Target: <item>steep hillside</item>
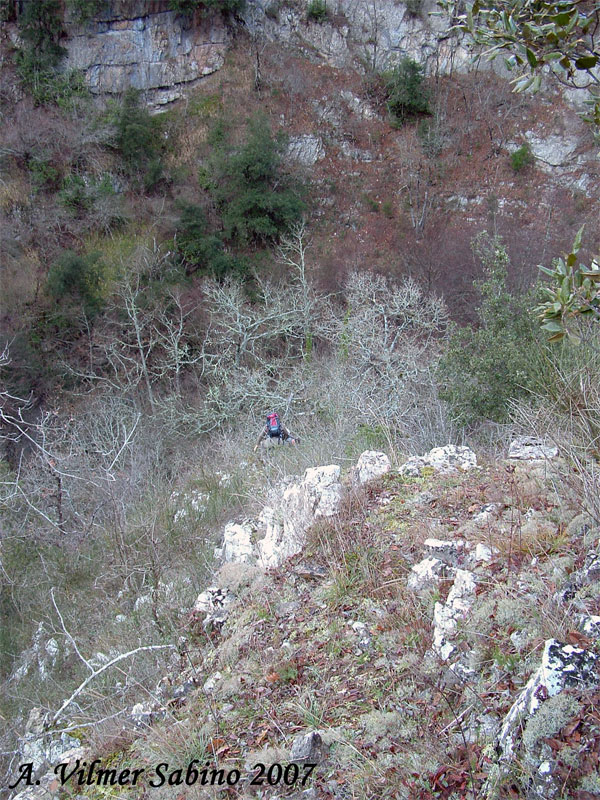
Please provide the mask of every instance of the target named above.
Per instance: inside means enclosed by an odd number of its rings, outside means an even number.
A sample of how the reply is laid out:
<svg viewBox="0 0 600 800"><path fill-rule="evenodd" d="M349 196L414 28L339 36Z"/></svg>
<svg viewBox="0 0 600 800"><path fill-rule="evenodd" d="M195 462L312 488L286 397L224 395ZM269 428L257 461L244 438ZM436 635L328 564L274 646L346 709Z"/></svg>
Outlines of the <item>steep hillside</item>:
<svg viewBox="0 0 600 800"><path fill-rule="evenodd" d="M222 33L206 32L206 17L181 18L157 5L154 13L139 16L140 4L129 3L129 12L105 12L82 28L68 24L68 65L80 69L94 93L104 69L119 75L107 81L99 98L118 97L129 87L140 87L149 102L160 91L170 100L185 90L187 100L171 104L162 124L162 169L135 181L130 166L124 170L114 139L114 109L101 115L90 102L73 111L30 106L11 70L10 38L4 35L3 180L0 206L7 266L4 280L14 316L24 299L35 308L50 267L64 249L103 252L113 260L110 241L118 230L127 241L144 241L148 233L169 244L179 217L178 200L210 208L213 201L206 191L209 129L219 118L226 121L234 139L242 137L246 119L259 111L267 115L271 129L290 137L290 162L300 168L310 185L311 204L306 211L314 244L310 256L315 279L336 292L348 271L359 266L393 276L412 275L429 289L444 294L455 319L472 319L472 281L480 273L471 256L470 241L483 228L502 235L508 244L515 285L528 285L537 275L537 267L567 249L581 223L589 222L585 242L592 252L597 248L598 160L592 134L557 89L550 85L536 97L513 94L507 80L480 66L464 72L464 59L436 61L434 46L401 47L425 67L430 111L397 125L387 111L381 69L395 60L400 42L420 42L423 36L444 37L428 20L428 7L412 18L403 4L383 3L375 20L362 19L358 3L318 22L306 19L305 9L282 5L277 15L249 3L246 22L229 23L227 36L220 16L209 19ZM191 37L218 51L209 68L187 40ZM343 48L333 59L326 45L338 31ZM5 320L10 335L19 326ZM154 44L145 43L145 35L157 38Z"/></svg>
<svg viewBox="0 0 600 800"><path fill-rule="evenodd" d="M554 347L534 317L536 268L568 249L583 224L582 262L600 246L600 161L594 136L563 91L548 82L537 95L514 94L506 77L476 62L427 0L247 2L232 0L0 0L0 586L1 768L0 791L21 800L75 797L233 797L566 798L598 797L598 624L600 373L599 294L569 293L577 281L561 276L553 318L573 324L573 335ZM302 444L257 454L252 447L270 409L277 409ZM493 461L517 432L552 438L562 458L529 442L509 461ZM230 777L228 787L205 787L194 762ZM450 446L405 464L408 457L445 442L468 443L481 454ZM247 779L258 763L266 765L263 784Z"/></svg>
<svg viewBox="0 0 600 800"><path fill-rule="evenodd" d="M76 741L65 742L54 760L69 765L43 778L44 797L154 796L200 797L439 798L570 798L584 800L599 796L598 765L600 754L598 640L600 606L598 602L599 529L569 500L570 468L528 439L511 447L511 459L478 466L467 449L440 449L369 481L370 476L390 468L382 454L364 454L336 513L330 504L333 484L309 470L305 477L318 516L300 553L265 571L250 550L225 548L225 563L183 622L174 665L150 697L141 698L126 724L107 721L95 732L83 733L84 750L63 754ZM298 520L299 506L289 506L299 489L287 485L282 519ZM77 782L77 758L93 765L91 778ZM17 797L42 797L39 789ZM225 533L231 545L240 531Z"/></svg>

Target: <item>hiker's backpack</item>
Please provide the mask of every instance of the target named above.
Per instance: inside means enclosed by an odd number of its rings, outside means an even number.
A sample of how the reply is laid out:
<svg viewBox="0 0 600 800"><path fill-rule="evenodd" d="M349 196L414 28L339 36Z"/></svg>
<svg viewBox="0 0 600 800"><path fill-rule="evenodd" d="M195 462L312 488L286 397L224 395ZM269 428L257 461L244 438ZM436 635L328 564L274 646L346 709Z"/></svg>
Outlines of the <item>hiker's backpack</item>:
<svg viewBox="0 0 600 800"><path fill-rule="evenodd" d="M281 423L278 414L275 412L271 412L267 417L267 430L268 434L271 438L280 437L282 432L281 427Z"/></svg>

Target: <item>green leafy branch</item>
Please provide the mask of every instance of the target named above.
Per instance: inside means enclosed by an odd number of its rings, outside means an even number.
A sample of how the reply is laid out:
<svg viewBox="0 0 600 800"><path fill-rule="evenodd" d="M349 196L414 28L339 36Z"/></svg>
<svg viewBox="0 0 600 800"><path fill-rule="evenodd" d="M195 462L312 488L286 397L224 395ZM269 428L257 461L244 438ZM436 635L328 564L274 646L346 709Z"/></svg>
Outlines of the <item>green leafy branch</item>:
<svg viewBox="0 0 600 800"><path fill-rule="evenodd" d="M551 285L542 288L548 299L536 308L542 329L550 333L549 342L557 342L567 336L577 343L581 340L569 327L569 322L576 318L594 318L600 321L600 262L596 259L592 260L590 267L577 263L577 255L581 247L584 226L582 226L576 235L571 252L563 258L556 259L552 268L538 267L541 271L551 279Z"/></svg>
<svg viewBox="0 0 600 800"><path fill-rule="evenodd" d="M463 13L461 0L440 0L440 5L450 16L454 23L453 30L469 33L476 44L485 48L485 54L490 60L502 54L508 69L519 72L513 81L515 91L522 92L528 89L535 92L540 88L543 68L547 68L564 84L589 91L591 112L585 119L600 126L600 78L595 69L600 62L597 38L600 27L600 1L584 2L580 0L553 0L547 3L536 0L497 0L485 2L477 0Z"/></svg>

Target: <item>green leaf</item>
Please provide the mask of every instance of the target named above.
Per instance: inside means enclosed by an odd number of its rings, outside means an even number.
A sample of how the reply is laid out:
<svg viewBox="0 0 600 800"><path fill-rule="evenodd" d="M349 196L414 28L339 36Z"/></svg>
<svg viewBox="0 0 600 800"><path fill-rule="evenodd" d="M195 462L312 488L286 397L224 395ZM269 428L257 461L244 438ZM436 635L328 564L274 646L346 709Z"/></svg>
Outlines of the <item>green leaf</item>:
<svg viewBox="0 0 600 800"><path fill-rule="evenodd" d="M519 78L515 83L514 88L515 93L520 93L528 89L534 82L534 76L527 76Z"/></svg>
<svg viewBox="0 0 600 800"><path fill-rule="evenodd" d="M526 48L526 53L527 59L532 69L536 67L538 63L538 61L533 51L528 48Z"/></svg>
<svg viewBox="0 0 600 800"><path fill-rule="evenodd" d="M577 253L581 247L583 232L586 225L582 225L578 231L576 235L574 240L572 252Z"/></svg>
<svg viewBox="0 0 600 800"><path fill-rule="evenodd" d="M542 324L542 329L549 331L547 332L555 333L559 332L564 333L564 327L562 323L557 321L547 321Z"/></svg>
<svg viewBox="0 0 600 800"><path fill-rule="evenodd" d="M579 58L575 61L575 65L578 70L586 70L591 69L597 65L598 61L598 56L584 56Z"/></svg>
<svg viewBox="0 0 600 800"><path fill-rule="evenodd" d="M566 27L565 29L568 35L569 34L573 31L573 30L579 19L579 14L576 10L573 14L569 23Z"/></svg>
<svg viewBox="0 0 600 800"><path fill-rule="evenodd" d="M571 14L568 12L563 12L558 14L551 17L550 18L552 22L563 27L567 25L571 18Z"/></svg>

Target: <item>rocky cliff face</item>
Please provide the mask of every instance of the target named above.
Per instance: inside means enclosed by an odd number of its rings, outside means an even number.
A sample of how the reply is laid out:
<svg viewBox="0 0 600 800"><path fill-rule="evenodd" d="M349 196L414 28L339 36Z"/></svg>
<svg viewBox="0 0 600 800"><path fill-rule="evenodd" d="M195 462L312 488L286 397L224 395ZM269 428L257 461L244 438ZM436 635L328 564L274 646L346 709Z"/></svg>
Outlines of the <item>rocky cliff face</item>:
<svg viewBox="0 0 600 800"><path fill-rule="evenodd" d="M431 69L447 72L454 68L466 67L469 57L465 48L457 46L456 40L448 36L448 19L442 16L431 16L438 9L435 0L424 0L408 8L409 4L395 0L378 0L372 3L361 0L338 0L328 3L328 16L319 22L308 20L305 4L286 2L278 4L276 13L270 0L249 0L245 17L247 28L271 41L285 42L301 48L306 54L325 59L331 66L340 67L358 66L364 68L383 69L400 56L407 55Z"/></svg>
<svg viewBox="0 0 600 800"><path fill-rule="evenodd" d="M146 3L135 0L109 2L93 20L84 25L71 18L66 20L68 37L66 67L83 70L90 89L97 94L120 93L131 86L144 91L150 103L161 105L180 98L184 90L221 67L226 47L230 39L230 31L220 14L185 16L170 11L166 0L156 0ZM434 0L424 0L418 14L410 12L405 4L387 0L375 3L342 0L330 5L328 16L320 22L310 21L304 4L280 2L277 6L264 0L249 0L242 23L252 36L288 44L335 67L385 68L399 55L409 55L432 70L445 72L468 65L468 52L447 35L447 19L429 16L435 8Z"/></svg>
<svg viewBox="0 0 600 800"><path fill-rule="evenodd" d="M222 66L225 50L229 40L229 34L221 15L183 17L169 10L166 2L111 2L91 21L82 26L74 20L67 20L67 68L82 70L92 92L96 94L109 94L120 93L131 87L144 91L149 102L160 106L181 97L184 89L193 85Z"/></svg>

